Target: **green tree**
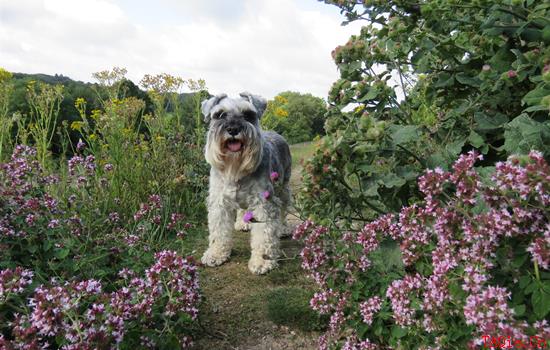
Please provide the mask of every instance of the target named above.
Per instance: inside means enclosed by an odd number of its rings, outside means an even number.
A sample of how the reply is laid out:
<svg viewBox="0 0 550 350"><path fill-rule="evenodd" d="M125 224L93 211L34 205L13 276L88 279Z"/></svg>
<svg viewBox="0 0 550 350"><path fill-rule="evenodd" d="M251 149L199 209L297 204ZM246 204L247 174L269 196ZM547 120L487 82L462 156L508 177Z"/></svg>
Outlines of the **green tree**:
<svg viewBox="0 0 550 350"><path fill-rule="evenodd" d="M303 94L296 92L287 91L279 94L272 100L268 101L268 105L264 114L261 120L262 127L267 130L274 130L282 135L291 143L297 143L312 140L315 136L324 134L324 127L326 108L326 104L323 99L314 96L310 94Z"/></svg>

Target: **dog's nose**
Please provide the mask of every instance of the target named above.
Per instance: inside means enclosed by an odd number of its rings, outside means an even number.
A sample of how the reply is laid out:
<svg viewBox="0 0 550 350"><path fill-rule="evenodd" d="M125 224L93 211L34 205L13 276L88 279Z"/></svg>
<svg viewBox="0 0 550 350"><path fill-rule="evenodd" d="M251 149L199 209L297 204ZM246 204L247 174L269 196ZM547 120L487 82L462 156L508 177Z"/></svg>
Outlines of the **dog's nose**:
<svg viewBox="0 0 550 350"><path fill-rule="evenodd" d="M237 125L231 125L226 128L227 132L232 136L234 136L238 134L241 130L241 127Z"/></svg>

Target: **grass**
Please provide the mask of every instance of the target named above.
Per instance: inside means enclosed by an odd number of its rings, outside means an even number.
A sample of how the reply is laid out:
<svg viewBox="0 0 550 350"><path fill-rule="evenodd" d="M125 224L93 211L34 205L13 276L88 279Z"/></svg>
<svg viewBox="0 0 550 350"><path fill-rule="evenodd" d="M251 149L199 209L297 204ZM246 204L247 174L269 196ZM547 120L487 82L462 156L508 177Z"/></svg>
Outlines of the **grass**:
<svg viewBox="0 0 550 350"><path fill-rule="evenodd" d="M310 308L309 301L312 297L313 293L305 289L296 287L281 287L271 290L268 294L268 302L267 306L269 319L277 324L297 328L304 331L323 330L326 326L326 319L321 318L319 314Z"/></svg>
<svg viewBox="0 0 550 350"><path fill-rule="evenodd" d="M312 157L316 148L314 140L309 142L307 142L290 145L290 149L292 157L292 175L290 180L290 184L292 193L298 193L301 189L301 174L303 166L303 163Z"/></svg>
<svg viewBox="0 0 550 350"><path fill-rule="evenodd" d="M233 252L229 261L218 268L202 268L200 272L201 290L204 298L200 312L200 322L202 326L196 337L196 349L221 349L248 348L248 344L264 344L259 348L287 348L292 349L297 348L314 349L318 334L311 330L321 328L320 321L313 312L302 313L303 310L309 310L309 298L313 292L311 281L305 277L300 267L299 252L301 248L297 242L288 239L281 242L284 259L276 270L262 276L255 275L250 272L247 265L250 254L249 233L235 231ZM195 251L198 259L206 247L206 238ZM291 298L283 298L285 292ZM274 312L273 308L279 308L278 312ZM284 308L285 303L291 303ZM302 292L297 294L296 289Z"/></svg>

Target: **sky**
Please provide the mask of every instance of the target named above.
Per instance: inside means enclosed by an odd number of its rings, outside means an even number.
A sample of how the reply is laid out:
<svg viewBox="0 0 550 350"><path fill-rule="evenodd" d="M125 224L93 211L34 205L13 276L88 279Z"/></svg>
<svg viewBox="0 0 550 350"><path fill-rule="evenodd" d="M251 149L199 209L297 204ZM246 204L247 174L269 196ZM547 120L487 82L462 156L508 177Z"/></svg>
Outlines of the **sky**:
<svg viewBox="0 0 550 350"><path fill-rule="evenodd" d="M361 23L353 23L347 26L340 26L344 18L336 7L314 0L56 0L0 0L0 67L12 72L62 74L76 80L93 82L92 73L121 66L128 70L127 77L137 84L145 74L167 73L187 79L204 79L211 94L226 93L234 95L245 90L271 99L280 92L290 90L325 98L331 85L339 76L330 54L337 45L345 44L351 34L359 34Z"/></svg>

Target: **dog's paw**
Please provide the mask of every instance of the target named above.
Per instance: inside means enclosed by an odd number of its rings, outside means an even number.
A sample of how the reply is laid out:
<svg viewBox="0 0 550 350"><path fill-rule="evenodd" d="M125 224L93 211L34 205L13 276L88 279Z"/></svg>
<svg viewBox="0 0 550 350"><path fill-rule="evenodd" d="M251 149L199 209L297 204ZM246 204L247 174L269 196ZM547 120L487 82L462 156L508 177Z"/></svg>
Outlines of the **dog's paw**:
<svg viewBox="0 0 550 350"><path fill-rule="evenodd" d="M251 272L258 275L264 274L275 268L278 265L276 260L274 259L265 259L261 256L253 256L249 261L248 267Z"/></svg>
<svg viewBox="0 0 550 350"><path fill-rule="evenodd" d="M221 251L217 249L208 248L203 255L201 259L201 262L205 265L212 267L221 265L222 264L228 260L230 255L230 252Z"/></svg>
<svg viewBox="0 0 550 350"><path fill-rule="evenodd" d="M251 230L251 227L249 223L245 223L245 222L241 220L237 220L235 223L234 229L237 231L240 231L247 232Z"/></svg>

